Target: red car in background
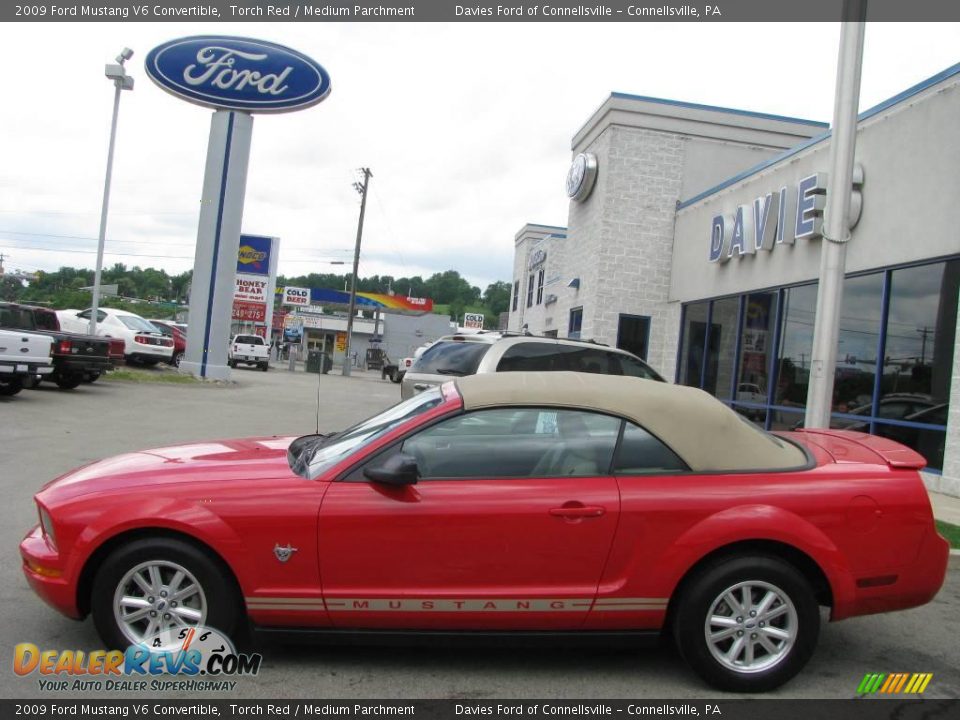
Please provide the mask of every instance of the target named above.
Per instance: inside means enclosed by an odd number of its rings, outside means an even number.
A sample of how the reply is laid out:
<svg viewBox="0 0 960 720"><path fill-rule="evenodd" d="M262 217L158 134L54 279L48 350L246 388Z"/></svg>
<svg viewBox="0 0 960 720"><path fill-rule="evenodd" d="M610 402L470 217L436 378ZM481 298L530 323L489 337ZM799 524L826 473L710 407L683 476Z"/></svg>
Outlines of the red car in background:
<svg viewBox="0 0 960 720"><path fill-rule="evenodd" d="M174 350L170 360L170 364L178 368L185 352L186 344L186 334L177 326L168 321L150 319L149 322L158 328L164 336L172 338L174 342Z"/></svg>
<svg viewBox="0 0 960 720"><path fill-rule="evenodd" d="M431 388L337 434L212 441L123 455L83 467L47 484L36 496L40 522L20 544L24 575L38 595L63 614L78 619L90 614L108 649L170 636L201 624L231 634L249 621L257 630L311 632L330 638L357 631L445 636L453 632L528 639L543 636L647 643L668 629L691 668L714 687L747 693L775 688L795 676L813 655L820 629L820 606L829 607L831 621L929 603L944 582L949 549L935 529L930 502L918 472L925 458L891 440L842 429L768 434L701 390L637 378L566 372L471 375Z"/></svg>

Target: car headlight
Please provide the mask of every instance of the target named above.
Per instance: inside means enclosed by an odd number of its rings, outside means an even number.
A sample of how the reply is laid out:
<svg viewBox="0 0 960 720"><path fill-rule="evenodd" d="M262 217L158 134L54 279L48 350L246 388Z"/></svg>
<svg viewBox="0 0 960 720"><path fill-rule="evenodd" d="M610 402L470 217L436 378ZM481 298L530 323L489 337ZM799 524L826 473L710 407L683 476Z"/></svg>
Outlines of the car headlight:
<svg viewBox="0 0 960 720"><path fill-rule="evenodd" d="M43 533L49 540L54 547L56 547L56 539L53 524L48 511L42 506L38 504L40 523Z"/></svg>

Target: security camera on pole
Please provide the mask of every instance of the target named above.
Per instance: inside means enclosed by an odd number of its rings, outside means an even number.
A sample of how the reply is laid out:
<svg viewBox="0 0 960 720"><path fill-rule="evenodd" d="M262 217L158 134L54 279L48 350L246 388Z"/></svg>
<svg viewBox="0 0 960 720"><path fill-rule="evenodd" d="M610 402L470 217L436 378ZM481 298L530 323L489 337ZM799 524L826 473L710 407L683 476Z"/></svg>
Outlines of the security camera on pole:
<svg viewBox="0 0 960 720"><path fill-rule="evenodd" d="M179 369L203 378L226 379L231 372L226 364L253 118L251 113L279 113L303 109L323 101L330 92L330 77L319 64L299 52L271 42L227 36L197 36L168 41L150 51L145 64L148 75L161 88L182 99L214 109L208 147L192 283L186 353Z"/></svg>
<svg viewBox="0 0 960 720"><path fill-rule="evenodd" d="M122 90L132 90L134 86L134 79L125 72L124 63L133 56L133 50L125 47L116 58L116 64L106 64L105 69L105 76L113 81L115 87L114 102L102 204L94 285L92 293L92 309L89 325L89 333L95 336L96 330L101 289L101 281L106 229L114 152L120 97Z"/></svg>

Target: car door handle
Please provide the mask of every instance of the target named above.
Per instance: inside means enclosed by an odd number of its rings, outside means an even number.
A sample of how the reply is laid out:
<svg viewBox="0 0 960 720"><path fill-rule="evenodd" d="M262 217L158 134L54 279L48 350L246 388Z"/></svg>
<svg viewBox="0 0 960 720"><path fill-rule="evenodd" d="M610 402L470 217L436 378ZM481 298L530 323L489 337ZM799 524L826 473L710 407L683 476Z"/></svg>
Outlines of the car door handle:
<svg viewBox="0 0 960 720"><path fill-rule="evenodd" d="M599 517L605 514L606 510L603 506L589 506L577 505L575 506L567 506L556 508L552 508L548 511L551 516L569 518L578 518Z"/></svg>

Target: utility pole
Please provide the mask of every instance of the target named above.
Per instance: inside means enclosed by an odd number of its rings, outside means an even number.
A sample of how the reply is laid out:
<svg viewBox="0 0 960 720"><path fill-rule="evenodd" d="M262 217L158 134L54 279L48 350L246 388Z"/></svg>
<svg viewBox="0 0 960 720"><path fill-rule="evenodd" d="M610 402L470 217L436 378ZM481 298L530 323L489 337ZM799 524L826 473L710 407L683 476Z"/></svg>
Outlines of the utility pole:
<svg viewBox="0 0 960 720"><path fill-rule="evenodd" d="M345 377L351 375L351 360L350 356L352 343L352 334L354 317L356 310L356 288L358 276L358 268L368 187L373 174L369 168L362 168L363 178L362 182L355 182L353 186L356 191L361 194L361 206L358 224L350 288L350 297L347 322L345 355L342 373Z"/></svg>
<svg viewBox="0 0 960 720"><path fill-rule="evenodd" d="M859 96L867 0L844 0L832 132L830 185L827 194L820 272L806 411L804 426L810 428L829 428L831 417L846 255L846 244L850 238L850 212Z"/></svg>

